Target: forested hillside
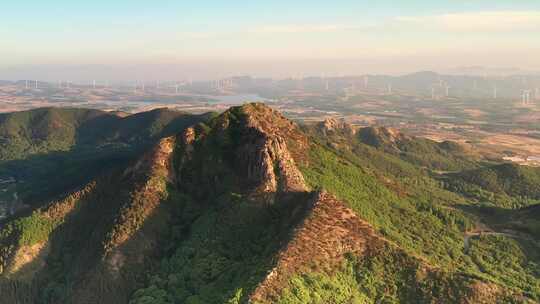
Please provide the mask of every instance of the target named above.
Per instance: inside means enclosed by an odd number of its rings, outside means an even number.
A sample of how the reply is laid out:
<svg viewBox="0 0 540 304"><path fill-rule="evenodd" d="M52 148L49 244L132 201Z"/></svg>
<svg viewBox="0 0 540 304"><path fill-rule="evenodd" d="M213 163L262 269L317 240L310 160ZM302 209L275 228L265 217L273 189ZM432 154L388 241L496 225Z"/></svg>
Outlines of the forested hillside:
<svg viewBox="0 0 540 304"><path fill-rule="evenodd" d="M75 148L88 147L93 147L111 144L143 143L154 139L172 135L178 130L197 122L197 116L166 109L160 109L122 117L116 114L97 110L85 109L55 108L41 108L28 111L0 114L0 160L23 159L29 155L71 150Z"/></svg>
<svg viewBox="0 0 540 304"><path fill-rule="evenodd" d="M522 166L506 163L502 164L492 165L473 170L465 170L462 172L448 175L449 182L452 188L458 191L462 191L469 194L473 197L482 196L486 196L487 193L492 196L497 196L510 200L509 198L515 197L519 197L522 205L528 205L536 203L540 203L540 168Z"/></svg>
<svg viewBox="0 0 540 304"><path fill-rule="evenodd" d="M29 204L40 203L49 198L71 189L76 188L101 174L105 174L110 168L124 166L161 138L173 135L180 130L190 125L207 119L211 114L195 115L164 109L157 109L152 111L130 115L121 115L97 110L60 108L43 108L29 111L0 114L0 179L13 179L17 182L14 191L23 202Z"/></svg>
<svg viewBox="0 0 540 304"><path fill-rule="evenodd" d="M215 117L203 116L188 124L156 123L159 112L146 113L148 129L137 129L143 122L131 123L127 118L102 118L123 121L121 126L80 138L100 138L95 142L108 142L113 138L123 143L156 138L148 149L130 150L132 158L101 173L74 192L68 191L59 199L22 211L2 222L0 230L0 303L190 303L537 303L540 299L540 247L537 236L537 206L526 207L501 205L486 196L484 201L455 186L455 182L494 193L503 193L509 198L521 202L534 184L536 170L523 169L512 175L492 164L486 164L453 143L436 143L382 130L377 131L377 140L366 140L367 130L358 132L346 124L331 122L300 127L276 111L262 104L248 104L234 107ZM471 170L496 170L500 189L471 178ZM530 180L530 186L522 188L508 184L505 178Z"/></svg>

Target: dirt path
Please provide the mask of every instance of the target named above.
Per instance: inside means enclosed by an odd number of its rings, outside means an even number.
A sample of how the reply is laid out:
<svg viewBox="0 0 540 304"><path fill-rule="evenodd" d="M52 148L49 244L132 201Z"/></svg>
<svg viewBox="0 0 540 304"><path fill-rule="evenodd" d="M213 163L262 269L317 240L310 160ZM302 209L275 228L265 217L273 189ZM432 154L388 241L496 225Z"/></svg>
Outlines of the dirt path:
<svg viewBox="0 0 540 304"><path fill-rule="evenodd" d="M485 232L467 232L464 236L464 249L465 253L468 253L470 246L470 240L472 237L476 237L484 235L497 235L510 237L515 238L519 237L518 235L503 232L487 231Z"/></svg>
<svg viewBox="0 0 540 304"><path fill-rule="evenodd" d="M497 235L510 237L515 238L519 238L520 236L516 234L508 232L500 232L496 231L484 224L480 222L477 222L475 228L471 231L465 232L464 237L464 250L467 254L470 248L470 239L473 237L478 237L484 235Z"/></svg>

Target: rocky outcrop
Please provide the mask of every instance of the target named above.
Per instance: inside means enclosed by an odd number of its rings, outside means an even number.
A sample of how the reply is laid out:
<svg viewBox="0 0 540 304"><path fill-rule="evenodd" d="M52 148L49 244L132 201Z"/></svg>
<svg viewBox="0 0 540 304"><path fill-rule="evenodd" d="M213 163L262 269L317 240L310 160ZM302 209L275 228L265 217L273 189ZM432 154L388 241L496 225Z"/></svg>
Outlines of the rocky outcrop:
<svg viewBox="0 0 540 304"><path fill-rule="evenodd" d="M294 192L303 192L309 190L302 175L296 166L295 161L288 148L285 139L277 135L266 133L262 130L257 130L253 140L239 148L238 158L237 163L244 167L246 177L251 184L255 185L255 191L259 193Z"/></svg>
<svg viewBox="0 0 540 304"><path fill-rule="evenodd" d="M334 118L328 118L323 121L317 124L317 128L320 133L325 136L330 135L335 135L333 134L351 136L355 134L354 128L349 124L343 120L338 120Z"/></svg>
<svg viewBox="0 0 540 304"><path fill-rule="evenodd" d="M411 138L398 131L397 129L386 127L366 127L358 130L357 134L360 141L366 144L379 148L394 149L399 150L399 144L406 140L410 140Z"/></svg>
<svg viewBox="0 0 540 304"><path fill-rule="evenodd" d="M185 188L187 184L194 187L203 183L206 187L221 188L222 179L234 180L239 185L239 190L253 200L259 200L272 203L275 199L275 195L280 193L309 191L297 164L305 159L305 152L308 146L308 139L299 129L297 125L269 107L261 104L248 104L243 106L232 108L210 122L210 126L203 126L199 125L185 130L179 137L179 155L174 159L178 160L175 164L178 174L178 184L180 188ZM214 176L202 172L211 172ZM186 191L198 191L196 189Z"/></svg>
<svg viewBox="0 0 540 304"><path fill-rule="evenodd" d="M307 146L307 140L299 131L296 125L277 112L268 107L257 104L245 106L244 110L246 121L244 144L239 147L238 164L244 163L247 178L256 185L256 191L265 193L286 192L306 192L308 188L301 173L296 166L296 162L290 149L288 142L296 144L296 149Z"/></svg>

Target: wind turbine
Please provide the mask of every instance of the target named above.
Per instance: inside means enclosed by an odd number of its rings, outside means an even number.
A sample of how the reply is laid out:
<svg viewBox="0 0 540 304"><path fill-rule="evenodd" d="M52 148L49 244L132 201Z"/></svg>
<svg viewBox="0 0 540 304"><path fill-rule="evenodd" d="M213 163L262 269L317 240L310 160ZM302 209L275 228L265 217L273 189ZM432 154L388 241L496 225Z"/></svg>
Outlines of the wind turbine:
<svg viewBox="0 0 540 304"><path fill-rule="evenodd" d="M532 91L528 90L523 90L522 93L522 104L524 105L528 105L530 102L530 92Z"/></svg>

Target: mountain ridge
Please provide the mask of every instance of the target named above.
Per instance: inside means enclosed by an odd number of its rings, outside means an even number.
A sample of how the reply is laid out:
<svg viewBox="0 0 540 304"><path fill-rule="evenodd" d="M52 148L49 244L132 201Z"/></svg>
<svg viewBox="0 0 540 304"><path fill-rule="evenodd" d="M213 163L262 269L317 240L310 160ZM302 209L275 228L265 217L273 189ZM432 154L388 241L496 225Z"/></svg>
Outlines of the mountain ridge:
<svg viewBox="0 0 540 304"><path fill-rule="evenodd" d="M219 116L178 129L175 135L163 138L126 167L119 167L89 185L86 193L67 195L65 200L48 205L61 220L50 224L44 208L19 218L30 223L45 221L45 225L25 226L13 218L0 228L0 243L13 244L2 248L21 249L16 244L27 235L38 239L30 244L49 243L28 260L42 266L26 273L11 266L14 259L24 259L26 252L14 250L5 256L0 288L13 303L34 303L37 298L43 303L247 303L364 303L386 301L390 303L484 303L518 301L527 287L521 280L511 287L505 285L502 275L468 270L474 264L462 251L453 251L449 244L462 241L460 234L467 230L467 218L457 211L456 205L438 207L445 199L458 200L441 188L434 188L432 195L441 201L431 202L416 194L432 182L429 176L417 177L423 184L409 184L409 193L400 197L395 189L380 181L384 179L400 188L410 179L401 180L390 171L383 177L375 173L379 162L366 163L360 158L378 155L405 170L411 165L384 151L355 142L361 148L341 151L325 145L275 110L260 103L230 108ZM437 233L443 231L448 226L442 243L415 233L427 227ZM435 253L419 248L430 239ZM447 255L446 260L437 260L439 252ZM14 279L13 274L20 274L25 280ZM535 297L532 284L529 296ZM416 227L415 219L425 226Z"/></svg>

